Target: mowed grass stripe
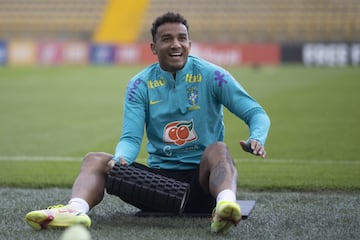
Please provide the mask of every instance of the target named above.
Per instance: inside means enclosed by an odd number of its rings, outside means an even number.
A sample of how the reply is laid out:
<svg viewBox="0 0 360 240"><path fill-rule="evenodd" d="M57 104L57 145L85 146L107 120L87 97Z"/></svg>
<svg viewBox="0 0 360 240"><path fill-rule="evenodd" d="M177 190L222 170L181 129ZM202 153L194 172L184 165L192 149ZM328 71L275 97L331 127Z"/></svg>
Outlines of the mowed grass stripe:
<svg viewBox="0 0 360 240"><path fill-rule="evenodd" d="M234 159L235 162L244 163L259 163L282 164L286 163L301 164L315 164L338 165L336 164L343 165L360 165L360 161L354 160L322 160L288 159L263 159L258 158L254 159ZM0 161L82 161L83 157L61 156L30 156L22 155L20 156L0 156ZM146 158L139 158L137 161L144 163L146 162Z"/></svg>
<svg viewBox="0 0 360 240"><path fill-rule="evenodd" d="M343 164L338 164L337 161L311 161L310 164L305 161L293 160L284 161L261 160L235 160L238 171L238 179L239 189L264 190L276 190L309 191L325 190L334 191L360 191L360 164L350 161L343 162ZM0 173L2 177L0 181L0 186L5 187L37 188L60 187L68 188L72 186L73 182L78 174L81 166L81 160L69 161L59 161L54 160L50 161L40 160L2 160L0 163Z"/></svg>
<svg viewBox="0 0 360 240"><path fill-rule="evenodd" d="M112 152L120 135L123 94L128 81L141 67L90 67L86 67L26 68L0 68L0 133L0 155L61 156L82 156L90 151L101 151ZM265 108L271 117L272 124L266 146L269 158L284 159L337 159L358 160L356 143L360 137L360 129L357 121L360 117L360 109L357 105L360 100L358 92L360 85L358 79L360 68L304 68L300 66L283 66L285 67L261 68L256 70L249 68L230 68L229 70L241 83ZM226 141L235 159L248 158L239 149L239 140L248 138L246 126L229 112L225 110ZM146 157L144 147L140 153L140 157Z"/></svg>

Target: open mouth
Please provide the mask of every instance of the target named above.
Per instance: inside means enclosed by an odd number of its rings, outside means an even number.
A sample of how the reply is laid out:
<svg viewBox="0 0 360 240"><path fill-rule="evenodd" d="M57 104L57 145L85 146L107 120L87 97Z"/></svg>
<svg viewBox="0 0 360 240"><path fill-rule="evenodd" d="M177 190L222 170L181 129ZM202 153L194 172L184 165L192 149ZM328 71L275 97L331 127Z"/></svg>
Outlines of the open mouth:
<svg viewBox="0 0 360 240"><path fill-rule="evenodd" d="M178 58L182 56L184 54L180 53L170 53L169 56L173 58Z"/></svg>

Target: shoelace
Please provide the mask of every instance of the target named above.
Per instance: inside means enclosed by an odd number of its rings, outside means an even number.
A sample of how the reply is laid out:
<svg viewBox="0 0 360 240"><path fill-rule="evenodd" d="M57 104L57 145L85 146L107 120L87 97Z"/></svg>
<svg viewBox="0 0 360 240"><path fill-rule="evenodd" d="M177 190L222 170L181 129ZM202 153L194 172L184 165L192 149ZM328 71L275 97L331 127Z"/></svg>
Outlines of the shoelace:
<svg viewBox="0 0 360 240"><path fill-rule="evenodd" d="M64 205L60 204L56 205L53 205L48 207L47 209L52 209L64 207Z"/></svg>

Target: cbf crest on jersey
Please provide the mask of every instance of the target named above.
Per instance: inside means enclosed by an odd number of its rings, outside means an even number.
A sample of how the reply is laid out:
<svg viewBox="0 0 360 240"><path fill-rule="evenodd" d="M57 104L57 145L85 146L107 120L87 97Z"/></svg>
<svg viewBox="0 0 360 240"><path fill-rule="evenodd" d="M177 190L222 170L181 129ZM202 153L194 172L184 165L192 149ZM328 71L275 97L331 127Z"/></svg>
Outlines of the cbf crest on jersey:
<svg viewBox="0 0 360 240"><path fill-rule="evenodd" d="M177 121L169 123L165 126L163 134L163 139L165 143L178 145L179 146L183 145L186 143L195 141L198 138L194 128L194 124L192 120L190 121Z"/></svg>
<svg viewBox="0 0 360 240"><path fill-rule="evenodd" d="M196 86L192 86L192 87L187 88L187 94L188 102L191 106L187 109L191 110L195 110L200 109L200 106L198 105L199 93L198 88Z"/></svg>

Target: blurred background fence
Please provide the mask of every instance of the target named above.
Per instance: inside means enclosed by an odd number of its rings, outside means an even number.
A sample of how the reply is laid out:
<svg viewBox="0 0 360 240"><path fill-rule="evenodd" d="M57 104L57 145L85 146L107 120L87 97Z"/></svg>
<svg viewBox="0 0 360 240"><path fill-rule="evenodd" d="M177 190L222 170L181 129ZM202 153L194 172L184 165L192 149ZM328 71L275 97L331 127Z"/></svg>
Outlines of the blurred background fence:
<svg viewBox="0 0 360 240"><path fill-rule="evenodd" d="M45 65L68 64L140 64L156 61L156 57L149 51L150 32L151 24L156 17L168 11L179 12L188 19L190 27L190 35L193 42L193 54L224 65L238 65L247 64L254 65L290 63L301 63L306 65L327 66L360 66L360 0L199 0L195 1L189 0L75 0L0 0L0 65L11 65L38 64Z"/></svg>

